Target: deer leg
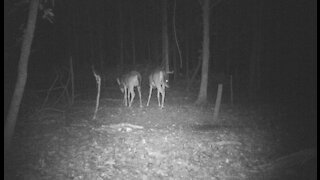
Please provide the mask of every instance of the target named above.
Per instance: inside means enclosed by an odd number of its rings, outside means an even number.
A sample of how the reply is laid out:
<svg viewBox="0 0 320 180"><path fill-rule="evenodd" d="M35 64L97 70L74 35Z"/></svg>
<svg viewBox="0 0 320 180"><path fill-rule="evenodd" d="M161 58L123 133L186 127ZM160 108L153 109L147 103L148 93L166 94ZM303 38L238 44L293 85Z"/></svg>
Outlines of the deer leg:
<svg viewBox="0 0 320 180"><path fill-rule="evenodd" d="M135 96L135 94L134 89L130 89L130 91L129 91L131 95L129 107L131 107L133 100Z"/></svg>
<svg viewBox="0 0 320 180"><path fill-rule="evenodd" d="M130 106L130 94L131 96L129 89L127 89L127 106Z"/></svg>
<svg viewBox="0 0 320 180"><path fill-rule="evenodd" d="M158 106L161 107L160 102L160 91L158 87L157 89L157 96L158 102Z"/></svg>
<svg viewBox="0 0 320 180"><path fill-rule="evenodd" d="M149 95L147 103L147 106L149 106L149 104L152 92L152 86L150 85Z"/></svg>
<svg viewBox="0 0 320 180"><path fill-rule="evenodd" d="M124 88L124 103L126 107L127 105L127 90L128 89Z"/></svg>
<svg viewBox="0 0 320 180"><path fill-rule="evenodd" d="M138 90L140 102L140 107L142 107L141 94L141 87L139 85L137 88Z"/></svg>
<svg viewBox="0 0 320 180"><path fill-rule="evenodd" d="M162 103L161 108L165 107L164 106L164 102L165 94L165 89L163 87L162 91L161 95L162 93Z"/></svg>
<svg viewBox="0 0 320 180"><path fill-rule="evenodd" d="M128 103L128 107L131 107L131 93L128 89L128 99L127 97L128 101L127 99Z"/></svg>

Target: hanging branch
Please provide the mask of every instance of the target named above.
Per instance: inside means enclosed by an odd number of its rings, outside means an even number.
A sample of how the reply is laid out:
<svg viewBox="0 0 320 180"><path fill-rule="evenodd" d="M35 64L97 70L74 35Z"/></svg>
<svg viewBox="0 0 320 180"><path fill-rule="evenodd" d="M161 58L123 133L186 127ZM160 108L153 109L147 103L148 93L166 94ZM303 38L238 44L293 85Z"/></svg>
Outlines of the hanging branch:
<svg viewBox="0 0 320 180"><path fill-rule="evenodd" d="M176 0L174 1L174 5L173 20L173 28L175 37L175 41L178 49L180 60L180 68L182 68L182 63L181 52L178 41L176 33L175 17L176 5Z"/></svg>
<svg viewBox="0 0 320 180"><path fill-rule="evenodd" d="M92 68L93 74L96 80L96 82L98 86L97 85L98 90L96 100L96 104L94 114L92 119L95 120L96 118L97 113L99 106L100 93L101 85L101 79L100 75L98 75L94 68L94 66L92 66Z"/></svg>

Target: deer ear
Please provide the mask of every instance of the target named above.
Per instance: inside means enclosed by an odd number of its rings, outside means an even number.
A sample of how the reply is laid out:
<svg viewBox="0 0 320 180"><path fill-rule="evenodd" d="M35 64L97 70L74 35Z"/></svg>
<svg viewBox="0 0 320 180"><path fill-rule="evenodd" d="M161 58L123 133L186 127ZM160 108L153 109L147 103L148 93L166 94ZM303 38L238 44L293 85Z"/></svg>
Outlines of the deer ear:
<svg viewBox="0 0 320 180"><path fill-rule="evenodd" d="M120 85L120 81L118 77L117 79L116 79L118 84Z"/></svg>

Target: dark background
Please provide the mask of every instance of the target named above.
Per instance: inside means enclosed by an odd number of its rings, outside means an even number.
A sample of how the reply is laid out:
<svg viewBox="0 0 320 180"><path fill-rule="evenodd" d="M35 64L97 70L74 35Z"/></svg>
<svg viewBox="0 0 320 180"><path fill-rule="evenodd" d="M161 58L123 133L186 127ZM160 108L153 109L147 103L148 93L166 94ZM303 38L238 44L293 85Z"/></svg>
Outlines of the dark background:
<svg viewBox="0 0 320 180"><path fill-rule="evenodd" d="M119 69L119 55L120 51L119 34L119 6L123 10L124 66L130 69L132 65L131 34L131 19L133 17L136 49L136 64L143 66L160 64L161 58L161 1L151 0L132 0L114 1L98 0L94 1L80 0L69 0L65 1L55 1L54 12L54 24L41 18L43 12L39 12L28 70L27 90L47 89L55 78L54 69L63 66L68 66L70 54L72 54L75 62L76 86L78 90L96 88L90 68L91 64L98 66L103 61L102 71L113 74L113 69ZM287 106L293 117L298 117L302 122L304 118L316 120L317 76L317 50L316 1L299 1L263 0L261 10L262 40L261 63L261 88L258 92L263 99ZM255 27L254 21L257 8L255 0L234 1L230 0L222 0L219 5L211 8L210 25L210 73L225 72L233 74L233 69L227 70L227 62L238 69L239 95L248 96L247 90L253 34ZM28 5L14 1L4 0L4 109L6 113L14 86L22 36L22 31L25 26L28 10ZM187 54L190 60L190 69L192 73L199 59L202 39L202 13L200 3L196 0L177 0L176 17L176 25L177 33L184 59L188 50L185 49L187 38L190 46ZM170 49L176 48L173 37L172 18L174 1L168 1L168 28ZM99 48L92 48L94 42L100 42ZM151 50L148 58L148 49L149 45ZM209 90L209 94L216 93ZM182 75L185 70L181 70Z"/></svg>

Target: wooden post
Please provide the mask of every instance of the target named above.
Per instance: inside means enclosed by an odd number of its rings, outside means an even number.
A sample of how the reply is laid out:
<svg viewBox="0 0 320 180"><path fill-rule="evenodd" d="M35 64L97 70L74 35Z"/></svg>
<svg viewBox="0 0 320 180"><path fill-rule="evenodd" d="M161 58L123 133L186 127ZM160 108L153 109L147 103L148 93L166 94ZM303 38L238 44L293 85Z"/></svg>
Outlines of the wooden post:
<svg viewBox="0 0 320 180"><path fill-rule="evenodd" d="M213 119L216 120L218 119L220 107L222 95L223 90L223 86L224 85L220 84L218 86L217 96L215 105Z"/></svg>
<svg viewBox="0 0 320 180"><path fill-rule="evenodd" d="M98 92L97 90L96 105L93 117L92 119L95 120L96 118L97 113L99 106L100 93L101 85L101 78L99 74L98 76L98 74L95 70L93 66L92 67L93 74L96 80L97 86Z"/></svg>

